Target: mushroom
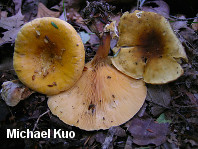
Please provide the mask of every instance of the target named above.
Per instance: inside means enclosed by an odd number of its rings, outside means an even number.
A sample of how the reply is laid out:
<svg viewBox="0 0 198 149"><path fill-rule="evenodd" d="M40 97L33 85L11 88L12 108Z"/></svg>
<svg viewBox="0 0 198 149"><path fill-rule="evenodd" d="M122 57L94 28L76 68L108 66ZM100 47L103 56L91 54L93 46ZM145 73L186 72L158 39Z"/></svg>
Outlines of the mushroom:
<svg viewBox="0 0 198 149"><path fill-rule="evenodd" d="M80 78L73 87L66 91L54 96L50 96L48 100L48 105L50 109L53 114L58 116L61 120L67 124L76 126L82 129L90 131L92 130L107 129L113 126L117 126L123 124L131 118L136 114L143 104L146 96L147 90L145 85L142 80L136 80L125 75L120 72L111 65L111 61L108 55L110 48L110 38L111 38L109 33L105 33L102 39L102 42L94 58L89 62L85 65L83 73Z"/></svg>
<svg viewBox="0 0 198 149"><path fill-rule="evenodd" d="M16 39L15 43L15 47L13 64L17 75L21 82L33 90L44 94L51 95L56 94L62 91L69 89L78 80L82 73L84 66L85 53L83 44L80 37L72 26L66 22L57 18L47 17L36 19L24 25L19 32Z"/></svg>
<svg viewBox="0 0 198 149"><path fill-rule="evenodd" d="M168 21L162 16L156 13L140 11L136 10L135 12L131 13L125 12L120 20L118 28L119 32L119 39L117 45L113 50L116 55L111 59L114 66L119 70L125 74L136 79L142 78L146 83L157 84L161 84L169 82L175 80L183 74L183 70L178 61L182 58L187 61L186 53L179 40L174 33Z"/></svg>

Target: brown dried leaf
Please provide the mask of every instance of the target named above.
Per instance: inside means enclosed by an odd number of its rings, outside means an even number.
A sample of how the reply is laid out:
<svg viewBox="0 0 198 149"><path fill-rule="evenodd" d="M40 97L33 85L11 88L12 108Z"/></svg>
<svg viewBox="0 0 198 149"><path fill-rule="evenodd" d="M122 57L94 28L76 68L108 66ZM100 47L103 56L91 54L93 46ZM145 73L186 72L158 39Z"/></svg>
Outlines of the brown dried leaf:
<svg viewBox="0 0 198 149"><path fill-rule="evenodd" d="M38 9L37 18L48 17L56 17L56 18L60 16L60 12L57 12L49 10L44 4L40 3L38 5Z"/></svg>
<svg viewBox="0 0 198 149"><path fill-rule="evenodd" d="M80 7L87 1L83 0L64 0L64 6L67 8L71 8L80 9ZM63 7L63 0L59 3L60 6Z"/></svg>
<svg viewBox="0 0 198 149"><path fill-rule="evenodd" d="M148 94L146 98L146 100L151 101L151 113L155 116L159 115L160 114L164 111L165 107L168 107L170 103L171 99L171 97L168 85L148 85ZM157 104L152 104L155 103Z"/></svg>
<svg viewBox="0 0 198 149"><path fill-rule="evenodd" d="M24 23L23 18L25 17L21 14L21 10L19 10L19 11L16 15L9 17L5 18L1 18L0 23L0 27L1 27L8 30L9 31L5 31L3 34L5 35L1 38L0 39L0 47L3 44L10 42L13 42L15 39L17 35L17 34L21 27Z"/></svg>
<svg viewBox="0 0 198 149"><path fill-rule="evenodd" d="M77 9L70 8L67 12L66 15L67 19L71 21L75 22L79 24L84 24L84 21L80 14L79 14Z"/></svg>
<svg viewBox="0 0 198 149"><path fill-rule="evenodd" d="M100 143L103 144L105 140L106 136L107 135L103 132L98 132L92 136L91 137L88 142L89 145L91 146L94 142L95 141Z"/></svg>
<svg viewBox="0 0 198 149"><path fill-rule="evenodd" d="M124 129L119 126L115 127L114 128L115 133L114 134L115 136L124 137L126 136L126 133Z"/></svg>
<svg viewBox="0 0 198 149"><path fill-rule="evenodd" d="M179 37L180 41L186 44L187 42L193 45L194 44L197 39L198 41L198 37L193 29L187 26L187 21L181 21L177 21L177 18L176 21L172 22L171 23L172 28L174 29ZM185 16L181 15L176 17L179 19L183 19L185 20L186 18ZM196 23L195 23L193 24L198 24Z"/></svg>
<svg viewBox="0 0 198 149"><path fill-rule="evenodd" d="M5 82L2 84L1 95L2 99L5 101L8 106L16 106L20 101L25 99L30 96L33 92L34 91L32 91L17 80L12 80L14 81L9 81Z"/></svg>
<svg viewBox="0 0 198 149"><path fill-rule="evenodd" d="M23 0L13 0L13 1L15 5L15 12L17 12L21 9L22 1Z"/></svg>
<svg viewBox="0 0 198 149"><path fill-rule="evenodd" d="M173 21L175 22L171 22L171 24L172 28L176 31L178 31L183 28L188 28L187 25L187 21ZM179 19L186 19L186 17L182 15L176 17Z"/></svg>
<svg viewBox="0 0 198 149"><path fill-rule="evenodd" d="M38 4L39 0L25 0L24 2L23 0L22 9L22 14L24 15L24 19L27 23L28 22L31 20L35 19L36 16L38 11Z"/></svg>
<svg viewBox="0 0 198 149"><path fill-rule="evenodd" d="M168 134L169 130L168 128L169 124L167 123L162 123L160 124L154 121L153 119L149 118L142 119L138 118L133 118L131 124L131 125L128 129L128 130L131 134L133 137L133 142L138 145L144 145L155 144L157 147L166 141L166 135Z"/></svg>
<svg viewBox="0 0 198 149"><path fill-rule="evenodd" d="M159 14L165 17L169 17L170 10L168 4L166 2L162 1L149 1L147 2L146 2L142 8L143 12L144 11L154 12Z"/></svg>
<svg viewBox="0 0 198 149"><path fill-rule="evenodd" d="M187 41L193 45L193 42L194 44L197 39L198 41L198 37L194 30L189 27L182 29L179 33L179 34L182 38L179 39L183 42L186 42ZM196 45L195 48L196 50Z"/></svg>

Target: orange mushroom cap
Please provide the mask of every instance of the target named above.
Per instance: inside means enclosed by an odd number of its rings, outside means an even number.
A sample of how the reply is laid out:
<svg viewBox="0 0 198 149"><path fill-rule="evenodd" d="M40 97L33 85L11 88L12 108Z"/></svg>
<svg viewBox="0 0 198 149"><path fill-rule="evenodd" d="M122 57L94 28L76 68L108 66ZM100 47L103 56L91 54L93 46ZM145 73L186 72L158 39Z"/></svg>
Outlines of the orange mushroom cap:
<svg viewBox="0 0 198 149"><path fill-rule="evenodd" d="M110 47L110 36L108 35L104 37L103 42L100 46L93 60L85 65L85 68L81 77L74 86L70 89L57 95L49 97L48 105L53 114L58 116L61 120L67 124L76 126L82 129L88 130L92 130L107 129L113 126L117 126L124 123L134 116L139 110L143 104L146 97L147 90L145 85L142 80L136 80L129 77L121 73L113 67L111 66L111 62L109 56L107 58Z"/></svg>
<svg viewBox="0 0 198 149"><path fill-rule="evenodd" d="M136 79L143 78L146 83L157 84L161 84L169 82L175 80L183 74L183 69L177 61L178 59L182 58L187 61L186 53L179 40L174 33L168 21L162 16L156 13L140 11L136 10L135 12L131 13L125 12L120 20L118 28L119 32L119 38L118 42L117 47L113 49L114 53L118 52L117 56L116 56L111 59L114 66L123 73Z"/></svg>
<svg viewBox="0 0 198 149"><path fill-rule="evenodd" d="M36 19L24 25L19 32L16 39L15 43L14 60L13 62L14 68L20 81L31 89L41 93L49 95L53 95L65 90L69 89L78 80L82 73L84 66L85 53L83 44L80 37L72 26L66 22L56 18L48 17Z"/></svg>

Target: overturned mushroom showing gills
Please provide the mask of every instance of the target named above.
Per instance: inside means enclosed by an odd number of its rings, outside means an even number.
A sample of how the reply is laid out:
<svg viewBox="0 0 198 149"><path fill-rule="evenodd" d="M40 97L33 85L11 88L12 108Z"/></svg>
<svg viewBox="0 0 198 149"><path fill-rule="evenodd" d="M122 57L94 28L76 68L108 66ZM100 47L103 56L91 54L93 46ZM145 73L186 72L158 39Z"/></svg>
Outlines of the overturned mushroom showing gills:
<svg viewBox="0 0 198 149"><path fill-rule="evenodd" d="M113 126L117 126L126 122L136 114L143 104L145 99L147 90L145 85L143 81L133 79L121 73L113 67L111 65L110 59L108 58L108 54L110 47L110 34L103 36L103 41L98 50L93 60L85 65L85 67L82 76L72 88L64 92L54 96L49 97L48 105L53 114L58 116L61 120L67 124L76 126L82 129L87 130L92 130L107 129Z"/></svg>
<svg viewBox="0 0 198 149"><path fill-rule="evenodd" d="M57 18L48 17L36 19L24 25L18 33L17 38L15 42L14 61L14 68L20 81L31 89L41 93L49 95L53 95L65 90L69 89L78 80L82 73L84 67L84 63L85 53L83 44L80 37L72 26L64 21Z"/></svg>
<svg viewBox="0 0 198 149"><path fill-rule="evenodd" d="M114 66L123 73L136 79L143 78L146 83L157 84L161 84L169 82L175 80L183 74L183 69L177 61L181 58L187 61L186 54L183 47L179 40L174 33L168 21L162 16L158 14L151 12L146 12L137 10L133 13L124 13L120 20L118 28L119 32L119 40L117 46L113 50L117 55L111 59Z"/></svg>

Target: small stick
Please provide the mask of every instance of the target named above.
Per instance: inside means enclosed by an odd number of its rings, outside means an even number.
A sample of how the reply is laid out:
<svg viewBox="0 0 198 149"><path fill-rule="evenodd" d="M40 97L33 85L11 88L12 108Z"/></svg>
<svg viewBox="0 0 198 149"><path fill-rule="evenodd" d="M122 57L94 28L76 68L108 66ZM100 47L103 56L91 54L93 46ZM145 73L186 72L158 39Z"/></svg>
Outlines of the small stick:
<svg viewBox="0 0 198 149"><path fill-rule="evenodd" d="M35 130L41 117L48 113L49 113L50 110L48 108L48 110L39 116L34 126L33 131Z"/></svg>
<svg viewBox="0 0 198 149"><path fill-rule="evenodd" d="M181 19L177 17L173 16L171 16L167 19L172 19L172 18L177 20L175 21L185 21L197 19L198 17L190 18Z"/></svg>

